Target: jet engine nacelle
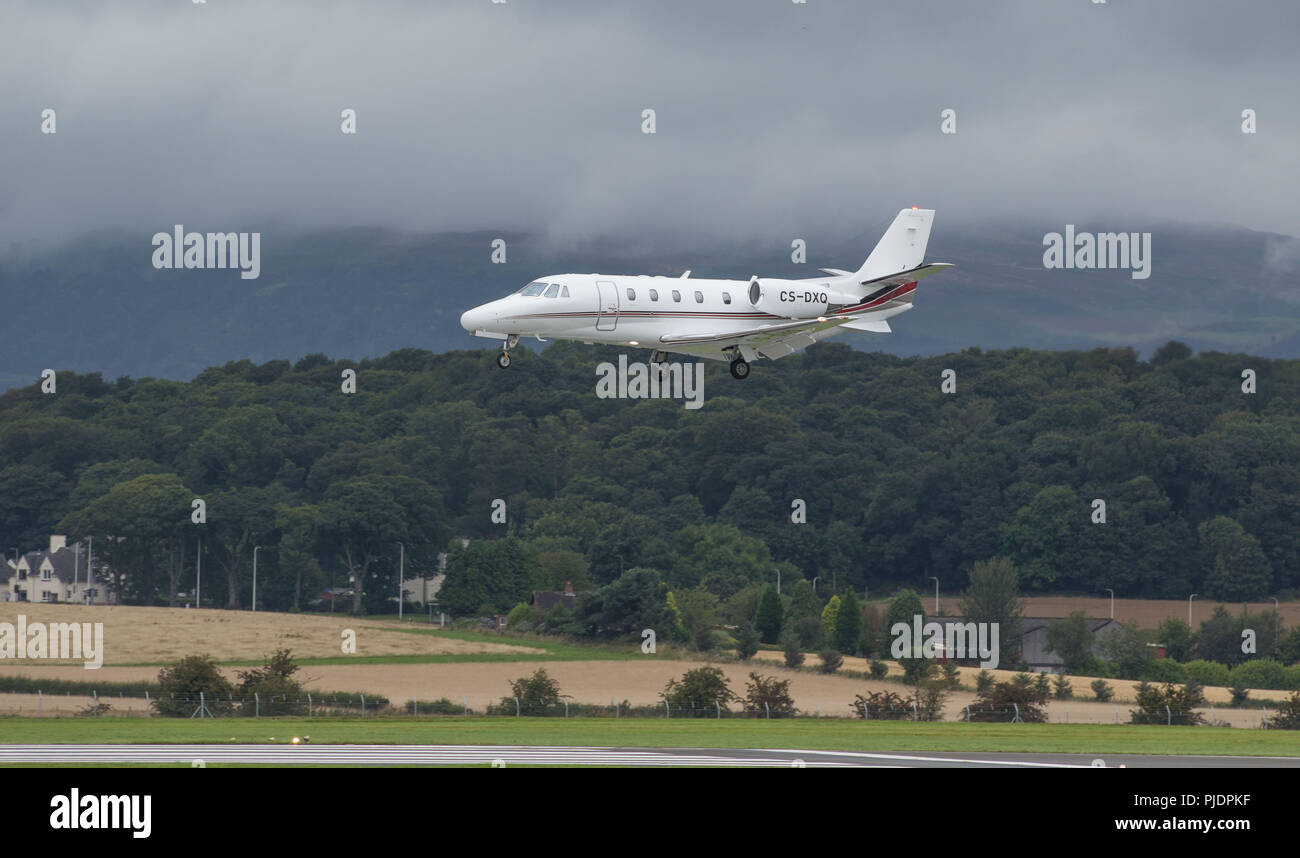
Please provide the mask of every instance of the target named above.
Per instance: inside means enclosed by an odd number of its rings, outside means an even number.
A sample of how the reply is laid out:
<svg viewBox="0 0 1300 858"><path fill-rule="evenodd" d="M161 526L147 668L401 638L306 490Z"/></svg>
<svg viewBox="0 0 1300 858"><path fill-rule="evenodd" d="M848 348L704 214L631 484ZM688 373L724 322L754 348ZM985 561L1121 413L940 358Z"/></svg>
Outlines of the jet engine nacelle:
<svg viewBox="0 0 1300 858"><path fill-rule="evenodd" d="M858 297L835 290L830 284L821 283L813 284L776 281L768 284L756 279L750 283L748 296L751 304L760 311L795 319L814 318L824 315L832 308L857 303Z"/></svg>

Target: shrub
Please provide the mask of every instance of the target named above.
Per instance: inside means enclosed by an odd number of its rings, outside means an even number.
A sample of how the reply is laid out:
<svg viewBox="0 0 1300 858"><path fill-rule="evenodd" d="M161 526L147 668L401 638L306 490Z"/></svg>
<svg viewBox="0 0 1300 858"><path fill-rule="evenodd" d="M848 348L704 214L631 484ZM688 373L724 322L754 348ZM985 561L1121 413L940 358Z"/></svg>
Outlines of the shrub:
<svg viewBox="0 0 1300 858"><path fill-rule="evenodd" d="M789 692L790 680L779 680L774 677L765 677L752 671L749 675L750 681L746 686L746 694L743 705L746 712L756 716L771 717L793 717L797 712Z"/></svg>
<svg viewBox="0 0 1300 858"><path fill-rule="evenodd" d="M502 697L498 712L506 714L537 715L545 715L555 708L562 705L562 695L557 681L550 677L545 668L540 668L528 677L522 677L510 682L512 696ZM516 708L516 698L519 704Z"/></svg>
<svg viewBox="0 0 1300 858"><path fill-rule="evenodd" d="M1140 676L1144 680L1166 683L1180 683L1187 681L1186 667L1173 659L1166 658L1164 659L1153 659L1143 665Z"/></svg>
<svg viewBox="0 0 1300 858"><path fill-rule="evenodd" d="M738 658L743 661L747 661L758 651L760 642L760 635L751 623L745 623L738 631L736 637L736 653Z"/></svg>
<svg viewBox="0 0 1300 858"><path fill-rule="evenodd" d="M931 677L935 669L935 661L923 658L909 658L898 660L903 669L904 681L908 684L917 685Z"/></svg>
<svg viewBox="0 0 1300 858"><path fill-rule="evenodd" d="M1245 705L1249 694L1249 690L1239 678L1231 685L1230 689L1231 701L1232 705Z"/></svg>
<svg viewBox="0 0 1300 858"><path fill-rule="evenodd" d="M707 666L689 670L679 679L671 679L660 696L673 708L681 710L683 714L698 717L706 717L716 714L719 710L728 711L727 703L739 699L729 686L729 682L720 667Z"/></svg>
<svg viewBox="0 0 1300 858"><path fill-rule="evenodd" d="M1300 730L1300 691L1291 694L1272 717L1266 722L1268 727L1274 729Z"/></svg>
<svg viewBox="0 0 1300 858"><path fill-rule="evenodd" d="M805 657L800 645L799 637L791 631L787 631L781 637L780 641L783 649L785 666L792 668L798 668L804 663Z"/></svg>
<svg viewBox="0 0 1300 858"><path fill-rule="evenodd" d="M1244 662L1230 670L1230 680L1234 683L1239 681L1254 688L1273 689L1286 689L1288 677L1284 666L1279 662L1269 659L1254 659Z"/></svg>
<svg viewBox="0 0 1300 858"><path fill-rule="evenodd" d="M949 689L956 689L960 688L960 672L956 663L952 662L945 662L942 666L943 680L944 686Z"/></svg>
<svg viewBox="0 0 1300 858"><path fill-rule="evenodd" d="M1167 683L1160 687L1144 681L1137 686L1137 699L1138 709L1130 710L1132 724L1158 724L1199 725L1205 723L1203 716L1192 708L1205 703L1201 685L1192 681L1179 686Z"/></svg>
<svg viewBox="0 0 1300 858"><path fill-rule="evenodd" d="M836 672L841 666L843 661L843 657L837 650L831 649L825 649L818 654L820 661L818 669L821 673L832 674Z"/></svg>
<svg viewBox="0 0 1300 858"><path fill-rule="evenodd" d="M158 680L160 691L159 697L151 703L157 713L165 717L191 717L199 707L201 694L209 713L215 716L232 714L234 707L231 697L233 693L233 686L221 673L216 661L205 655L191 655L183 658L174 664L159 671Z"/></svg>
<svg viewBox="0 0 1300 858"><path fill-rule="evenodd" d="M1096 679L1089 685L1095 697L1098 702L1108 702L1113 699L1114 691L1112 687L1103 679Z"/></svg>
<svg viewBox="0 0 1300 858"><path fill-rule="evenodd" d="M462 702L454 702L445 697L434 700L409 700L404 705L404 711L408 714L423 715L462 715L466 711Z"/></svg>
<svg viewBox="0 0 1300 858"><path fill-rule="evenodd" d="M287 648L276 651L263 667L238 672L239 690L244 700L239 713L250 716L306 715L308 707L301 684L292 677L299 669Z"/></svg>
<svg viewBox="0 0 1300 858"><path fill-rule="evenodd" d="M1300 664L1285 668L1285 673L1287 688L1300 690Z"/></svg>
<svg viewBox="0 0 1300 858"><path fill-rule="evenodd" d="M1058 674L1054 681L1054 698L1060 700L1073 699L1073 690L1072 685L1065 674Z"/></svg>
<svg viewBox="0 0 1300 858"><path fill-rule="evenodd" d="M977 694L984 693L991 689L995 681L995 677L987 670L981 670L976 677L976 690Z"/></svg>
<svg viewBox="0 0 1300 858"><path fill-rule="evenodd" d="M822 647L825 639L825 632L819 617L815 616L797 618L792 624L792 630L799 636L803 650L816 650Z"/></svg>
<svg viewBox="0 0 1300 858"><path fill-rule="evenodd" d="M992 722L1011 721L1018 709L1020 719L1025 722L1044 723L1047 717L1045 706L1049 693L1040 689L1040 684L1027 674L1021 673L1009 681L997 681L982 692L977 691L977 702L971 705L969 721Z"/></svg>
<svg viewBox="0 0 1300 858"><path fill-rule="evenodd" d="M1041 696L1044 701L1048 699L1052 692L1052 686L1047 674L1039 672L1034 682L1036 692Z"/></svg>
<svg viewBox="0 0 1300 858"><path fill-rule="evenodd" d="M870 662L869 671L873 679L884 679L888 674L888 667L886 663L878 659L874 659Z"/></svg>
<svg viewBox="0 0 1300 858"><path fill-rule="evenodd" d="M917 685L913 693L913 702L915 706L916 720L921 721L937 721L942 720L944 707L948 694L948 686L945 680L926 680Z"/></svg>
<svg viewBox="0 0 1300 858"><path fill-rule="evenodd" d="M1199 659L1188 662L1184 665L1186 679L1195 681L1205 686L1226 687L1230 685L1229 668L1221 663Z"/></svg>
<svg viewBox="0 0 1300 858"><path fill-rule="evenodd" d="M859 693L850 705L854 712L855 717L870 720L904 720L912 717L912 706L908 700L892 691L869 692L865 697ZM867 712L862 709L865 704Z"/></svg>

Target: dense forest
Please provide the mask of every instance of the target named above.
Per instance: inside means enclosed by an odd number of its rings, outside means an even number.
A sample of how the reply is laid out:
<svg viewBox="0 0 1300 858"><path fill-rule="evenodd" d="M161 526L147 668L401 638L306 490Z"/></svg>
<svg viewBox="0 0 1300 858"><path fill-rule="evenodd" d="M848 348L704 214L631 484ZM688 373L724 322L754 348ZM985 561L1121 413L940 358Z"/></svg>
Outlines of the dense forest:
<svg viewBox="0 0 1300 858"><path fill-rule="evenodd" d="M358 580L353 611L391 611L400 551L409 577L434 574L439 552L451 551L443 606L458 615L511 608L535 588L593 589L651 569L672 589L703 588L723 601L761 582L818 578L817 593L924 588L937 575L948 593L963 590L973 564L1001 556L1014 562L1023 591L1163 597L1255 600L1300 589L1300 362L1191 351L1172 342L1143 362L1132 349L967 351L930 358L904 358L827 343L781 361L757 363L750 380L735 381L721 362L707 366L703 409L686 409L680 400L606 400L595 395L596 366L614 351L560 343L537 353L519 349L509 370L497 369L489 353L401 351L361 363L311 355L299 361L237 362L206 370L189 382L58 372L53 394L35 384L0 396L0 545L40 549L51 532L93 539L125 603L168 604L193 587L196 546L202 541L205 603L249 605L252 549L260 545L258 599L262 608L308 609L324 588ZM955 370L955 392L940 390L946 369Z"/></svg>

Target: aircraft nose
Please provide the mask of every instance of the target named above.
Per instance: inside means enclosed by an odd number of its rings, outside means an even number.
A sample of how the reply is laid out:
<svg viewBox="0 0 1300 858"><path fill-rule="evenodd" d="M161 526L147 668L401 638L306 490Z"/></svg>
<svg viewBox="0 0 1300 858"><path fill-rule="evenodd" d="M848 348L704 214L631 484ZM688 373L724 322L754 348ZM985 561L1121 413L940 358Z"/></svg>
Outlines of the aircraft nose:
<svg viewBox="0 0 1300 858"><path fill-rule="evenodd" d="M486 329L488 323L491 319L492 314L484 308L486 306L479 306L471 309L463 313L460 319L461 326L466 330L472 333L476 330Z"/></svg>

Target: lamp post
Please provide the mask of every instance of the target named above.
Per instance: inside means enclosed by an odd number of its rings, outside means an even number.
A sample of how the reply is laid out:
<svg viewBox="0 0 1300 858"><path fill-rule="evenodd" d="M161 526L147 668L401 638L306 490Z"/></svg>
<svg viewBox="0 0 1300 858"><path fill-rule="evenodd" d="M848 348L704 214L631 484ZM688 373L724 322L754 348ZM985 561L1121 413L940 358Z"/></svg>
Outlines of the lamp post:
<svg viewBox="0 0 1300 858"><path fill-rule="evenodd" d="M1192 624L1192 600L1199 594L1192 594L1189 596L1188 607L1188 622L1189 628Z"/></svg>
<svg viewBox="0 0 1300 858"><path fill-rule="evenodd" d="M819 581L819 576L815 576L812 582L812 586L814 590L814 594L816 595L816 586L818 579Z"/></svg>
<svg viewBox="0 0 1300 858"><path fill-rule="evenodd" d="M255 546L253 553L252 582L252 611L256 613L257 577L257 571L258 553L261 546Z"/></svg>
<svg viewBox="0 0 1300 858"><path fill-rule="evenodd" d="M1279 610L1279 603L1277 597L1271 597L1274 602L1275 608L1275 612L1276 614Z"/></svg>
<svg viewBox="0 0 1300 858"><path fill-rule="evenodd" d="M195 605L196 609L201 608L201 552L202 544L200 535L197 540L196 563L196 592Z"/></svg>
<svg viewBox="0 0 1300 858"><path fill-rule="evenodd" d="M777 592L779 596L781 589L781 572L779 568L775 569L777 580Z"/></svg>
<svg viewBox="0 0 1300 858"><path fill-rule="evenodd" d="M399 560L398 592L399 614L399 622L403 617L403 602L404 558L404 543L399 542L400 559Z"/></svg>
<svg viewBox="0 0 1300 858"><path fill-rule="evenodd" d="M939 605L939 579L934 576L927 576L935 581L935 612L936 616L939 615L940 610Z"/></svg>
<svg viewBox="0 0 1300 858"><path fill-rule="evenodd" d="M1114 589L1106 588L1108 593L1110 594L1110 617L1113 621L1114 617Z"/></svg>

